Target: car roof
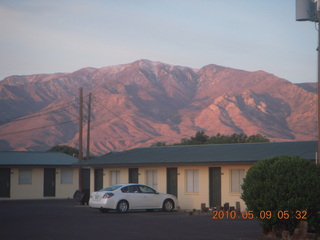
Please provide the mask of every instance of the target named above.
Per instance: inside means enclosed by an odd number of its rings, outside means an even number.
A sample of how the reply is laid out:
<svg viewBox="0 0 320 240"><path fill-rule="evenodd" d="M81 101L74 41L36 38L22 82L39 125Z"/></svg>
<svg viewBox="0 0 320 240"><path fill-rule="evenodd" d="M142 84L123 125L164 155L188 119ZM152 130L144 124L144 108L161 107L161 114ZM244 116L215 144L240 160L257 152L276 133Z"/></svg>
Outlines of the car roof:
<svg viewBox="0 0 320 240"><path fill-rule="evenodd" d="M135 185L143 186L147 186L147 185L135 183L131 183L127 184L119 184L111 185L100 190L100 191L107 188L114 186L119 186L119 187L113 190L109 190L111 191L115 191L120 189L124 187L131 186L137 186Z"/></svg>
<svg viewBox="0 0 320 240"><path fill-rule="evenodd" d="M135 185L146 186L148 185L135 183L130 183L128 184L115 184L117 185L121 185L121 187L130 186Z"/></svg>

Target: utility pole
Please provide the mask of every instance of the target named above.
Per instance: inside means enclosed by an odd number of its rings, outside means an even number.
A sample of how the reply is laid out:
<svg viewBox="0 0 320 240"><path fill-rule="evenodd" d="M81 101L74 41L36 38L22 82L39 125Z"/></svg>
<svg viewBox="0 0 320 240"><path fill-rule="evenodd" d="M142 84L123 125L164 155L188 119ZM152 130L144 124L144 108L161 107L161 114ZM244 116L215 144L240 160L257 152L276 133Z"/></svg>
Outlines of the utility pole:
<svg viewBox="0 0 320 240"><path fill-rule="evenodd" d="M320 28L320 24L318 23L318 45L317 49L318 53L318 147L317 158L319 158L320 148ZM317 4L317 15L318 21L319 23L320 17L320 6L318 1ZM316 164L320 163L319 162L319 159L316 159Z"/></svg>
<svg viewBox="0 0 320 240"><path fill-rule="evenodd" d="M88 119L87 134L87 151L86 156L88 160L90 153L90 130L91 114L91 98L92 94L90 92L89 96L88 109Z"/></svg>
<svg viewBox="0 0 320 240"><path fill-rule="evenodd" d="M296 0L296 21L305 21L318 22L318 45L317 49L318 65L318 102L317 100L318 108L317 106L318 112L318 148L316 156L319 158L320 152L320 26L319 22L320 18L320 0ZM318 158L315 163L319 162Z"/></svg>
<svg viewBox="0 0 320 240"><path fill-rule="evenodd" d="M79 162L82 162L83 160L83 127L83 89L81 86L79 95L79 157L78 155Z"/></svg>

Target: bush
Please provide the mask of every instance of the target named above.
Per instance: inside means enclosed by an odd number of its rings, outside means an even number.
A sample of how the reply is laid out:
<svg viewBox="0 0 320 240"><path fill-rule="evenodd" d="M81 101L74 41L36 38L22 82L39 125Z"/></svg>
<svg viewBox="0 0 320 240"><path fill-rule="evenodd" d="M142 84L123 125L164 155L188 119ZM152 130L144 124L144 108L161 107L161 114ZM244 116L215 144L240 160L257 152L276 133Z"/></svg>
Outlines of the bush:
<svg viewBox="0 0 320 240"><path fill-rule="evenodd" d="M75 154L77 155L79 154L79 150L75 148L70 147L65 145L57 145L53 147L48 150L48 152L61 152L69 155L72 156Z"/></svg>
<svg viewBox="0 0 320 240"><path fill-rule="evenodd" d="M288 230L292 233L300 221L302 216L298 216L297 211L307 211L306 217L309 224L315 226L319 232L320 220L319 214L320 210L320 167L308 160L303 159L299 157L283 156L279 156L273 158L261 160L249 169L247 173L242 186L243 192L241 197L246 203L248 210L253 211L254 215L258 218L263 228L268 231L274 227L279 230ZM271 211L273 216L269 219L264 219L260 218L261 211ZM287 213L284 217L282 213ZM283 219L289 216L289 219Z"/></svg>

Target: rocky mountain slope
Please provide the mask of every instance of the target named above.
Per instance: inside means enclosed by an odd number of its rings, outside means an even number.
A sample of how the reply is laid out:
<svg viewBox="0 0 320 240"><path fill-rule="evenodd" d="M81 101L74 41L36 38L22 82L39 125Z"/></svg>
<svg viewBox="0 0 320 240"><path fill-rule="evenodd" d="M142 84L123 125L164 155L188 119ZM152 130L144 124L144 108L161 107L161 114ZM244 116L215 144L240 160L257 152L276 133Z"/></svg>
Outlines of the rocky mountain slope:
<svg viewBox="0 0 320 240"><path fill-rule="evenodd" d="M88 115L87 111L88 93L92 92L91 135L90 147L92 154L98 155L111 151L118 151L141 146L148 146L160 141L169 143L180 142L181 138L193 136L197 130L204 130L209 135L221 134L244 133L248 135L260 133L273 141L313 140L317 139L317 96L316 83L295 84L262 71L250 72L210 64L200 69L195 69L146 60L140 60L129 64L99 68L85 68L73 73L44 74L25 76L11 76L0 82L0 150L46 150L55 145L67 145L78 148L79 88L83 86L85 103L84 116L84 137L86 136Z"/></svg>

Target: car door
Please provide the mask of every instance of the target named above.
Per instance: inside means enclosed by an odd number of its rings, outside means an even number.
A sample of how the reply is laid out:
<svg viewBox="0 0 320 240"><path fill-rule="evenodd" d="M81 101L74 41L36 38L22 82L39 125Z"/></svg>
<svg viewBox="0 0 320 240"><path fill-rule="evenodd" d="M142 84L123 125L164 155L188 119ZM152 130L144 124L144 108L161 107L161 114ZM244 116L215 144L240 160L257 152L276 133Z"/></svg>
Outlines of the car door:
<svg viewBox="0 0 320 240"><path fill-rule="evenodd" d="M140 195L142 196L142 200L140 204L141 208L158 208L162 206L162 202L161 195L158 193L153 189L147 186L141 185L139 185Z"/></svg>
<svg viewBox="0 0 320 240"><path fill-rule="evenodd" d="M131 209L135 209L140 208L141 203L142 199L142 197L140 193L139 193L140 191L137 185L131 185L129 186L123 187L121 191L123 192L124 198L125 199L129 202L129 208Z"/></svg>

